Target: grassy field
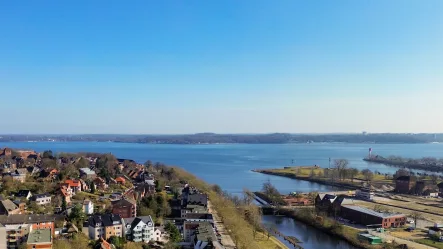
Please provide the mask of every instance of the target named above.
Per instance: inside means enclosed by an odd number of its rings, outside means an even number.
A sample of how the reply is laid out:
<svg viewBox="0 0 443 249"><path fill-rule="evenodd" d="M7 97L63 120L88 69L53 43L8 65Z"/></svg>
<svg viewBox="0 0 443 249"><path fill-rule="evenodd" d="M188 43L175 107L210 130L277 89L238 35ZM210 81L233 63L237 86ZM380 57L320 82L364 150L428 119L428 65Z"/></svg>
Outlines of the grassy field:
<svg viewBox="0 0 443 249"><path fill-rule="evenodd" d="M427 237L427 234L421 230L418 229L414 231L410 232L406 231L403 229L399 229L395 231L390 231L390 233L389 234L395 237L406 239L422 239Z"/></svg>
<svg viewBox="0 0 443 249"><path fill-rule="evenodd" d="M430 239L418 239L420 240L415 240L415 242L426 245L434 247L434 248L443 249L443 242L437 242Z"/></svg>
<svg viewBox="0 0 443 249"><path fill-rule="evenodd" d="M288 247L276 238L277 237L272 236L268 239L267 235L266 235L263 233L257 233L255 240L260 247L262 248L266 248L273 249L279 247L282 249L288 249Z"/></svg>
<svg viewBox="0 0 443 249"><path fill-rule="evenodd" d="M376 201L379 203L388 204L397 206L401 207L402 206L407 206L408 208L415 209L419 211L427 211L432 212L443 215L443 209L438 207L430 206L417 203L414 201L405 202L403 201L399 201L390 199L387 201ZM404 198L402 199L408 200L408 198Z"/></svg>
<svg viewBox="0 0 443 249"><path fill-rule="evenodd" d="M265 170L272 173L283 174L287 174L303 178L311 178L326 181L330 180L330 178L324 177L324 168L321 168L313 166L296 166L292 167L287 167L275 169L271 169ZM375 185L384 185L393 184L392 179L385 179L385 175L380 175L374 174L371 183ZM337 180L336 181L344 183L353 184L357 186L361 186L362 179L365 177L360 173L355 176L353 180L349 179ZM313 172L313 177L312 175Z"/></svg>

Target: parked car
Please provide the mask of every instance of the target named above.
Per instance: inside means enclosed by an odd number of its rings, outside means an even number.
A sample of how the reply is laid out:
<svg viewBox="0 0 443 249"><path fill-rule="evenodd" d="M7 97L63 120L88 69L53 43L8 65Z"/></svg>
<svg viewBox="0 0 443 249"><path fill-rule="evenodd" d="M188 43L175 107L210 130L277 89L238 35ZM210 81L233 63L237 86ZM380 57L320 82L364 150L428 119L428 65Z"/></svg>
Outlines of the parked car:
<svg viewBox="0 0 443 249"><path fill-rule="evenodd" d="M411 232L415 230L415 228L413 227L409 227L405 229L406 231Z"/></svg>

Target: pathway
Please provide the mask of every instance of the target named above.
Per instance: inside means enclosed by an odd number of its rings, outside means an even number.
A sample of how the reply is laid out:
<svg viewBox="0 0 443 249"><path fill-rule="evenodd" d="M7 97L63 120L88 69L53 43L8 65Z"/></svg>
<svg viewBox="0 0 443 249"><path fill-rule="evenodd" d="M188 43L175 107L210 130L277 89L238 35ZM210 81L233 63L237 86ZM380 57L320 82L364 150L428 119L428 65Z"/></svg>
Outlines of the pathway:
<svg viewBox="0 0 443 249"><path fill-rule="evenodd" d="M236 248L235 244L232 239L231 237L226 230L224 225L221 221L221 220L216 211L217 210L212 209L212 206L210 201L208 201L208 207L209 211L213 216L215 226L218 232L221 236L221 242L223 246L227 249L231 249Z"/></svg>

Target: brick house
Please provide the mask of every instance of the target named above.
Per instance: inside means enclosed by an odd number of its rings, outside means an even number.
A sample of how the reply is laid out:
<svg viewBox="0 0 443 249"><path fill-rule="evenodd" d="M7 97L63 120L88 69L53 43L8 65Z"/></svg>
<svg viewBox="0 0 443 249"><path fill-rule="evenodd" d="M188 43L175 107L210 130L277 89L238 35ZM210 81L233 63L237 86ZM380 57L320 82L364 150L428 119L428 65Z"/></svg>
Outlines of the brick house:
<svg viewBox="0 0 443 249"><path fill-rule="evenodd" d="M96 177L93 181L93 182L95 185L97 189L104 190L108 188L108 184L106 184L106 182L103 178L99 177Z"/></svg>
<svg viewBox="0 0 443 249"><path fill-rule="evenodd" d="M286 204L286 206L298 206L311 205L312 203L308 198L303 196L299 197L290 196L287 196L283 197L283 200Z"/></svg>
<svg viewBox="0 0 443 249"><path fill-rule="evenodd" d="M118 215L123 218L127 218L136 217L137 212L136 211L136 201L132 199L128 198L129 199L123 199L116 201L112 203L112 213Z"/></svg>
<svg viewBox="0 0 443 249"><path fill-rule="evenodd" d="M55 231L55 221L56 217L53 215L35 215L37 214L30 215L18 214L16 215L4 216L0 216L0 224L7 225L18 225L23 226L25 223L25 225L29 225L29 227L28 231L44 229L49 229L54 235Z"/></svg>
<svg viewBox="0 0 443 249"><path fill-rule="evenodd" d="M340 216L345 219L347 219L363 225L377 225L383 228L400 227L406 225L406 215L402 214L380 213L363 207L352 205L343 205L341 207Z"/></svg>

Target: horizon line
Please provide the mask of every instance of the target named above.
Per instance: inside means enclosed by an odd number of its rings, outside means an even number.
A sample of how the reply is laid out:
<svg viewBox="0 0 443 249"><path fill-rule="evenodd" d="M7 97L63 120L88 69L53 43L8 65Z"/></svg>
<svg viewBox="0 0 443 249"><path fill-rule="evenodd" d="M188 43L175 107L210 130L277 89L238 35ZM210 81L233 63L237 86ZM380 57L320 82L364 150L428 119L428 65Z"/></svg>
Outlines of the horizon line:
<svg viewBox="0 0 443 249"><path fill-rule="evenodd" d="M208 134L217 135L263 135L278 134L301 135L363 135L386 134L411 135L416 135L420 134L425 135L436 135L443 134L443 132L301 132L297 133L291 132L274 132L252 133L226 133L204 132L198 132L196 133L0 133L0 137L3 136L109 136L113 135L136 136L166 136L189 135L210 135Z"/></svg>

